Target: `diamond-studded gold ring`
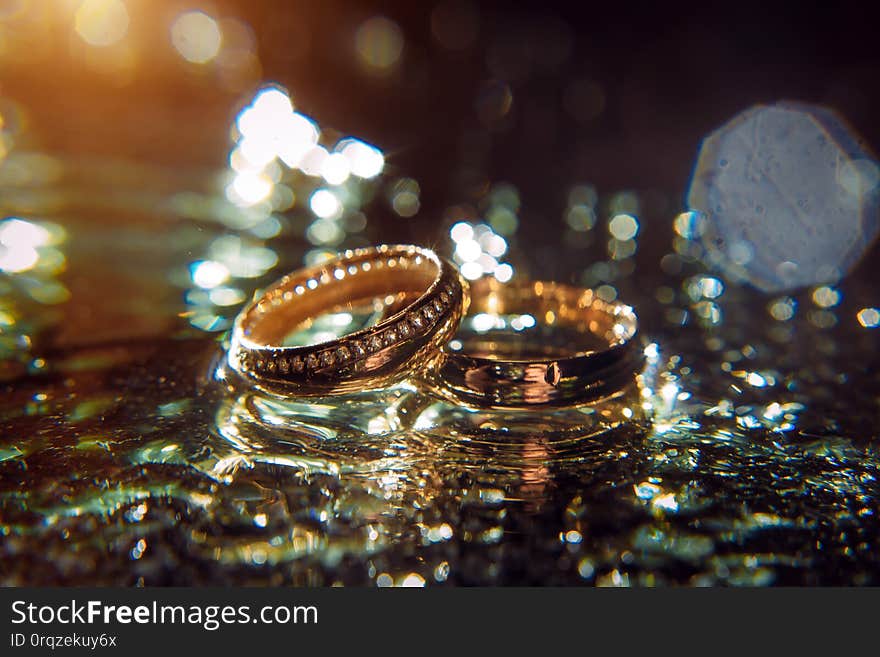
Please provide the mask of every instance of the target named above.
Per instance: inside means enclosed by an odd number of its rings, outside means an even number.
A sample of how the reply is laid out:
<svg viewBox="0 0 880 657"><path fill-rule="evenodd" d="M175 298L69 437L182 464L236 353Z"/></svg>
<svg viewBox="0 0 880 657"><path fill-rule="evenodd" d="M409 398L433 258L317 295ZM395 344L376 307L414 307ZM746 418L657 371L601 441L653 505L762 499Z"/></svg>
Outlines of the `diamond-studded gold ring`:
<svg viewBox="0 0 880 657"><path fill-rule="evenodd" d="M485 278L471 284L470 314L463 320L460 330L421 377L435 391L456 402L473 406L503 408L571 405L611 396L632 381L642 355L636 344L637 318L632 308L618 301L604 301L593 290L551 282L517 281L504 284Z"/></svg>
<svg viewBox="0 0 880 657"><path fill-rule="evenodd" d="M321 395L384 387L405 378L416 369L427 367L455 332L469 302L467 286L452 264L428 249L408 245L382 246L347 251L321 264L290 273L274 283L242 310L234 322L227 359L230 366L262 389L284 394ZM378 323L335 339L310 346L284 346L285 339L299 328L307 325L322 314L343 312L366 305L381 306L383 316Z"/></svg>

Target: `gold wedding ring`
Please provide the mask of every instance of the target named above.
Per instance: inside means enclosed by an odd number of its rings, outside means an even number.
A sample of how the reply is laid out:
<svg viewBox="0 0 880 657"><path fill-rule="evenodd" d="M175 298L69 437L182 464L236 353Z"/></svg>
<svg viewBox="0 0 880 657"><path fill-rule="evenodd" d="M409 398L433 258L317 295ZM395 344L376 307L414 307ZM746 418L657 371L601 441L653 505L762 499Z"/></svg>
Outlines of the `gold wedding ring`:
<svg viewBox="0 0 880 657"><path fill-rule="evenodd" d="M416 369L429 366L457 329L468 304L468 288L452 264L430 250L414 246L383 246L347 251L326 262L288 274L267 289L240 312L233 325L228 354L228 365L262 389L285 394L322 395L384 387L407 377ZM383 317L374 325L326 342L308 346L285 346L285 338L322 314L379 304Z"/></svg>
<svg viewBox="0 0 880 657"><path fill-rule="evenodd" d="M502 284L487 277L468 286L450 262L419 246L382 246L348 251L319 265L290 273L266 289L239 313L232 328L227 364L261 389L282 394L309 396L351 392L386 387L414 375L447 399L473 406L506 408L569 405L609 396L626 385L636 370L642 352L636 348L637 318L629 305L602 299L592 290L552 282L524 281ZM380 315L377 324L309 346L288 344L291 335L312 325L322 314L352 312L367 306Z"/></svg>
<svg viewBox="0 0 880 657"><path fill-rule="evenodd" d="M592 290L550 282L528 281L500 284L492 279L482 279L471 285L470 312L456 336L443 350L443 354L425 373L427 383L445 398L475 406L500 408L563 405L595 400L616 392L633 377L642 352L636 348L637 319L633 309L623 303L604 301Z"/></svg>

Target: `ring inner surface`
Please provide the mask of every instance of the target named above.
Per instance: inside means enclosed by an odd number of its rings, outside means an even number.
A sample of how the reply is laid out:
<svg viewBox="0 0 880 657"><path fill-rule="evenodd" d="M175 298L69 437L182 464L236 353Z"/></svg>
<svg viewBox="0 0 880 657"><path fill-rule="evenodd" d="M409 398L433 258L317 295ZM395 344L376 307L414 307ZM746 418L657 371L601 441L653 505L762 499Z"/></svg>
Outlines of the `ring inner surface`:
<svg viewBox="0 0 880 657"><path fill-rule="evenodd" d="M450 351L477 358L501 361L536 361L580 356L605 350L612 346L626 342L636 332L632 315L616 313L622 305L601 300L590 290L563 285L538 283L498 286L491 284L474 290L470 312L450 345Z"/></svg>
<svg viewBox="0 0 880 657"><path fill-rule="evenodd" d="M522 315L495 315L496 321L505 323L505 328L494 328L487 331L477 331L471 322L465 322L455 337L453 352L460 352L471 357L505 361L535 361L559 359L602 350L608 348L608 342L591 332L585 332L575 327L537 323L533 327L513 328L522 325Z"/></svg>
<svg viewBox="0 0 880 657"><path fill-rule="evenodd" d="M274 344L286 347L315 346L374 326L399 312L416 301L422 295L416 292L391 294L381 297L370 296L360 300L355 299L334 307L326 309L294 326L289 327L285 335L279 337Z"/></svg>
<svg viewBox="0 0 880 657"><path fill-rule="evenodd" d="M379 258L375 257L362 261L346 261L336 264L330 263L326 268L303 273L268 291L265 298L253 307L243 325L245 335L256 345L279 346L287 342L291 334L310 328L317 318L330 313L379 314L372 324L396 313L426 293L439 274L438 264L422 256L393 256L394 266L388 266L386 259L379 265ZM370 264L365 270L363 264Z"/></svg>

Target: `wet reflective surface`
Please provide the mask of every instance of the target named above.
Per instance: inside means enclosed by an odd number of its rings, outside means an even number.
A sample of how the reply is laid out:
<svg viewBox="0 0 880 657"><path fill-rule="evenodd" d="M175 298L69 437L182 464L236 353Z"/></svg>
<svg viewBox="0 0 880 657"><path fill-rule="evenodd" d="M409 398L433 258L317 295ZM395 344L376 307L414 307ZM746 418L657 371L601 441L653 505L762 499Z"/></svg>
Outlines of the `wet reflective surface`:
<svg viewBox="0 0 880 657"><path fill-rule="evenodd" d="M623 134L657 134L638 150L647 162L661 140L682 139L671 176L636 165L621 168L590 123L627 124L627 100L643 93L609 84L614 68L588 75L576 66L583 48L580 27L549 13L504 18L468 3L441 3L425 15L426 43L412 33L419 20L331 9L303 17L308 35L331 18L341 46L310 43L306 54L279 50L273 20L293 31L291 15L146 13L122 2L88 2L51 17L29 6L2 18L27 48L52 24L71 38L69 54L36 49L31 66L80 57L91 94L48 104L23 65L13 66L0 103L4 145L0 185L0 584L150 584L449 585L492 584L689 585L880 584L877 344L880 336L880 295L876 288L876 159L856 125L840 124L861 151L808 189L812 206L839 207L838 186L859 206L847 214L862 256L825 249L823 235L843 238L839 222L788 203L779 185L700 174L713 131L756 103L744 98L683 136L647 122ZM467 279L545 278L592 286L604 300L623 299L639 313L645 365L617 395L588 405L543 411L484 410L448 403L409 381L387 390L308 400L273 397L250 390L222 367L226 330L246 299L277 276L336 250L385 241L425 243L453 259ZM465 118L411 131L429 108L405 104L424 85L420 65L447 71L459 57L478 64L442 82L451 114ZM754 204L745 213L682 202L688 189L708 181L712 193L738 199L763 197L768 233L736 232L757 223ZM344 113L379 92L402 100L394 127L371 111L352 121ZM308 343L377 319L339 313L314 324ZM203 104L139 97L131 76L163 90L170 79ZM139 112L106 117L112 87L128 89ZM709 233L725 229L745 245L717 259ZM154 62L138 59L153 23L165 39ZM308 73L314 60L327 61L332 93L323 93ZM576 164L595 152L608 156L608 169ZM778 262L810 263L810 281ZM367 89L343 98L349 78ZM524 315L514 319L527 329L543 319ZM869 103L848 105L855 120Z"/></svg>

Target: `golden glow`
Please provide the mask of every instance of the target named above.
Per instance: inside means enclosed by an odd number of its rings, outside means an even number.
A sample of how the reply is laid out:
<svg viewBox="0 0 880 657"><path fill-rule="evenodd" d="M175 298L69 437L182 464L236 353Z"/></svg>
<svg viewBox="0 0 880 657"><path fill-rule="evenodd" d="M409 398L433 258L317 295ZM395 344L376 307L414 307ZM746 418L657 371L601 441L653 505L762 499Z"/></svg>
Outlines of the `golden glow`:
<svg viewBox="0 0 880 657"><path fill-rule="evenodd" d="M75 29L82 39L87 43L94 46L103 47L112 45L122 40L127 33L129 25L129 15L125 5L121 0L84 0L76 12L75 17Z"/></svg>
<svg viewBox="0 0 880 657"><path fill-rule="evenodd" d="M192 63L203 64L209 62L218 55L222 42L222 35L216 20L201 11L192 11L181 14L171 25L171 38L173 46L183 58Z"/></svg>

